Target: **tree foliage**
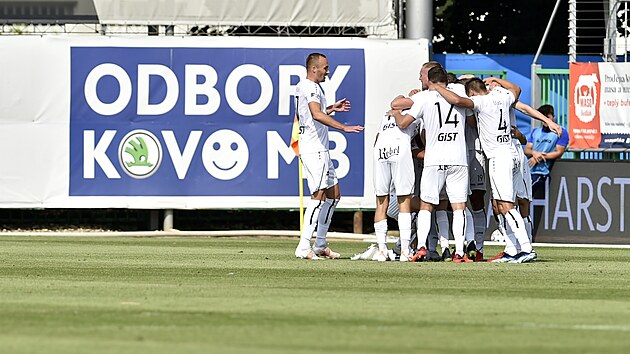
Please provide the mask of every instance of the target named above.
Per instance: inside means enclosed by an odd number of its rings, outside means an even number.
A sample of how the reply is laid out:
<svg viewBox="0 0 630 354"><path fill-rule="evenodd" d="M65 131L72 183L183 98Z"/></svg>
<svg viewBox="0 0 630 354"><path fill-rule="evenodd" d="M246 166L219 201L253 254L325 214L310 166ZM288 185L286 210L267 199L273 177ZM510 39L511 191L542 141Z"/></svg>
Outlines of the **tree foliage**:
<svg viewBox="0 0 630 354"><path fill-rule="evenodd" d="M434 0L435 15L434 20L434 40L433 44L435 53L509 53L513 54L530 53L535 53L539 45L555 5L555 0L523 0L519 1L499 0ZM568 1L562 1L556 15L545 45L542 53L551 54L566 54L568 50Z"/></svg>

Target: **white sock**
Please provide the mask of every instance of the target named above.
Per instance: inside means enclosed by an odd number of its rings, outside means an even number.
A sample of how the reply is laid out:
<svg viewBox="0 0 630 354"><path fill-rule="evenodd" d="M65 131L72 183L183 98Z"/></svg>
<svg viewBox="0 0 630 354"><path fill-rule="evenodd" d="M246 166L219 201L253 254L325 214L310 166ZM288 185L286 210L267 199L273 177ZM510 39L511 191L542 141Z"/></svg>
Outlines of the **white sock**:
<svg viewBox="0 0 630 354"><path fill-rule="evenodd" d="M475 240L476 246L478 251L483 252L484 238L485 238L487 217L486 218L485 209L474 211L472 213L474 225L475 236Z"/></svg>
<svg viewBox="0 0 630 354"><path fill-rule="evenodd" d="M323 249L327 247L326 237L335 208L339 200L326 198L326 199L322 206L321 211L318 218L316 239L313 248L318 249Z"/></svg>
<svg viewBox="0 0 630 354"><path fill-rule="evenodd" d="M518 253L517 246L517 241L513 233L508 227L510 225L506 225L506 218L502 215L498 215L497 220L498 227L501 232L505 238L506 244L504 251L507 255L514 256Z"/></svg>
<svg viewBox="0 0 630 354"><path fill-rule="evenodd" d="M321 210L321 207L324 202L316 199L311 199L308 203L306 210L304 214L304 221L301 234L300 241L298 247L300 249L306 249L310 248L310 241L317 225L318 218Z"/></svg>
<svg viewBox="0 0 630 354"><path fill-rule="evenodd" d="M531 252L532 248L527 232L525 228L523 219L520 214L515 209L511 209L505 216L505 218L508 224L513 231L515 236L518 241L520 245L520 251L527 253Z"/></svg>
<svg viewBox="0 0 630 354"><path fill-rule="evenodd" d="M427 210L420 210L418 214L417 223L418 249L425 246L428 234L431 227L431 212Z"/></svg>
<svg viewBox="0 0 630 354"><path fill-rule="evenodd" d="M408 250L411 237L411 222L412 218L410 213L402 213L402 212L398 214L398 221L400 234L401 244L402 247L402 240L406 240Z"/></svg>
<svg viewBox="0 0 630 354"><path fill-rule="evenodd" d="M435 211L436 217L437 230L442 250L443 251L449 247L449 226L448 215L446 211L442 210Z"/></svg>
<svg viewBox="0 0 630 354"><path fill-rule="evenodd" d="M452 229L454 237L455 243L455 253L463 257L464 253L465 231L466 218L464 210L453 210L453 224Z"/></svg>
<svg viewBox="0 0 630 354"><path fill-rule="evenodd" d="M530 243L532 243L533 238L532 229L532 221L529 215L528 217L523 218L524 222L524 225L528 235Z"/></svg>
<svg viewBox="0 0 630 354"><path fill-rule="evenodd" d="M468 244L473 241L475 240L475 236L474 223L473 217L469 209L467 207L464 209L465 215L465 240L466 244Z"/></svg>
<svg viewBox="0 0 630 354"><path fill-rule="evenodd" d="M388 227L386 219L382 220L374 223L374 227L377 241L379 248L380 251L387 251L386 239Z"/></svg>

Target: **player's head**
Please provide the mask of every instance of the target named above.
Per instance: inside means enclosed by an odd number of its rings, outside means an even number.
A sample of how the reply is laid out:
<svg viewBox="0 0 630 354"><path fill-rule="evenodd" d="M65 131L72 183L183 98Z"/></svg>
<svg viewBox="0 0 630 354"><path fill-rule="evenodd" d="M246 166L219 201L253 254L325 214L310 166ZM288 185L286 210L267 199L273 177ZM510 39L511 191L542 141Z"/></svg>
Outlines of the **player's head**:
<svg viewBox="0 0 630 354"><path fill-rule="evenodd" d="M458 79L455 74L449 72L448 74L447 72L447 80L448 84L455 83L461 83Z"/></svg>
<svg viewBox="0 0 630 354"><path fill-rule="evenodd" d="M555 117L554 110L553 106L549 105L550 104L546 104L541 106L538 108L538 111L553 121L555 121ZM545 125L547 124L542 123Z"/></svg>
<svg viewBox="0 0 630 354"><path fill-rule="evenodd" d="M493 81L486 85L487 89L490 91L497 87L504 87L501 85L496 81Z"/></svg>
<svg viewBox="0 0 630 354"><path fill-rule="evenodd" d="M307 74L307 78L317 83L323 82L329 73L329 66L328 61L325 55L320 53L312 53L308 55L306 62Z"/></svg>
<svg viewBox="0 0 630 354"><path fill-rule="evenodd" d="M429 70L435 67L439 67L442 68L442 65L439 63L434 61L430 61L423 64L421 69L420 72L420 76L419 78L422 84L422 89L424 90L428 89L429 80L427 75Z"/></svg>
<svg viewBox="0 0 630 354"><path fill-rule="evenodd" d="M485 95L489 92L488 91L485 84L481 79L477 78L472 78L465 84L466 92L468 96Z"/></svg>
<svg viewBox="0 0 630 354"><path fill-rule="evenodd" d="M442 83L446 84L448 80L447 74L445 70L440 66L435 66L428 71L427 76L428 80L432 83Z"/></svg>
<svg viewBox="0 0 630 354"><path fill-rule="evenodd" d="M464 74L457 77L458 82L464 85L469 81L474 78L475 78L475 75L471 74Z"/></svg>

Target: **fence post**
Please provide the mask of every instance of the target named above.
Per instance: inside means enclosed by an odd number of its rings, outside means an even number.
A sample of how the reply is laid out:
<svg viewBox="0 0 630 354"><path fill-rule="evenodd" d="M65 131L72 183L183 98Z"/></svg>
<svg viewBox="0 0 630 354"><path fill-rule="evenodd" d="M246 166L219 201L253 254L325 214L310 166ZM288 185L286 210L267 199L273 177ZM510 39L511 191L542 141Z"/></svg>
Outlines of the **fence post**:
<svg viewBox="0 0 630 354"><path fill-rule="evenodd" d="M541 88L541 80L538 74L537 75L537 71L543 67L539 64L532 64L530 73L531 83L531 106L535 108L539 107L541 104L541 97L542 93ZM538 120L531 119L531 125L532 129L542 124L537 121Z"/></svg>
<svg viewBox="0 0 630 354"><path fill-rule="evenodd" d="M170 231L174 229L173 225L173 209L166 209L164 211L163 230L166 231Z"/></svg>
<svg viewBox="0 0 630 354"><path fill-rule="evenodd" d="M363 214L361 210L358 210L354 212L353 221L353 233L358 234L363 234Z"/></svg>

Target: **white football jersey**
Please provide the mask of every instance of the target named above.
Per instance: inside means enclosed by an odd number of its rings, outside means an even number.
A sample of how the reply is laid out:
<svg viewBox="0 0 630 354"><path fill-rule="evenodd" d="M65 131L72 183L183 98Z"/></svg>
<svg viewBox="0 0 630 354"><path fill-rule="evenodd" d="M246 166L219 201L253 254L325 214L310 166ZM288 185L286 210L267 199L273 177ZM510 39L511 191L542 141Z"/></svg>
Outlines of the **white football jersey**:
<svg viewBox="0 0 630 354"><path fill-rule="evenodd" d="M470 97L474 104L474 111L477 115L477 122L480 141L482 149L488 158L492 158L501 152L514 154L513 147L509 114L510 107L515 101L514 95L510 91L504 90L498 90L495 88L486 95L482 95Z"/></svg>
<svg viewBox="0 0 630 354"><path fill-rule="evenodd" d="M522 157L520 156L524 154L523 148L521 143L518 139L514 138L512 138L512 142L514 146L517 158L519 159ZM517 126L515 110L515 108L511 107L509 112L510 122L511 126Z"/></svg>
<svg viewBox="0 0 630 354"><path fill-rule="evenodd" d="M404 129L399 127L396 123L395 118L385 113L379 126L377 141L376 141L375 147L386 146L394 142L401 141L405 141L410 147L411 140L418 130L418 121L416 121Z"/></svg>
<svg viewBox="0 0 630 354"><path fill-rule="evenodd" d="M329 147L328 127L325 125L313 119L309 106L309 102L319 102L322 112L326 113L326 102L325 95L320 85L315 83L309 79L303 78L296 87L295 97L296 105L296 111L298 115L299 125L299 146L300 154L327 151Z"/></svg>
<svg viewBox="0 0 630 354"><path fill-rule="evenodd" d="M411 97L414 103L408 114L418 119L422 119L424 124L426 145L425 150L424 166L449 165L457 165L468 166L464 128L465 130L465 124L466 110L449 104L437 91L422 91ZM450 85L446 87L461 96L466 97L463 85Z"/></svg>
<svg viewBox="0 0 630 354"><path fill-rule="evenodd" d="M515 149L515 156L519 161L524 153L522 145L518 139L512 137L512 143ZM515 114L516 109L514 107L510 107L509 112L510 125L515 127L517 126L516 113ZM503 87L495 87L492 91L496 90L501 93L506 94L511 92Z"/></svg>
<svg viewBox="0 0 630 354"><path fill-rule="evenodd" d="M466 124L465 129L465 135L467 147L468 152L469 151L482 151L481 145L480 144L478 131L476 126L471 126L468 124Z"/></svg>

